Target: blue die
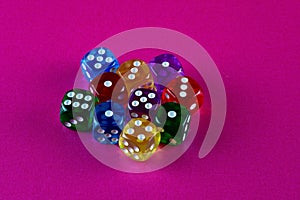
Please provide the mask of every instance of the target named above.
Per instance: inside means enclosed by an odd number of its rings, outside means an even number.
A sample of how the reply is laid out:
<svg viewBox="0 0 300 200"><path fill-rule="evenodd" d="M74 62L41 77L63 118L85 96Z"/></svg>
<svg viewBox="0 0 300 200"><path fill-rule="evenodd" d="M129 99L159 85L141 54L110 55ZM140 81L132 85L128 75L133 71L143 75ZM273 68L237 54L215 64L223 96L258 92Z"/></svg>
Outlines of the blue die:
<svg viewBox="0 0 300 200"><path fill-rule="evenodd" d="M99 123L96 117L95 118L93 124L93 128L92 132L93 136L94 139L102 144L110 144L110 140L104 135L106 134L104 130L101 128ZM118 137L115 138L117 139L112 139L117 143L118 141Z"/></svg>
<svg viewBox="0 0 300 200"><path fill-rule="evenodd" d="M93 129L93 136L98 142L106 144L108 143L113 144L117 144L118 142L120 133L121 133L124 126L125 118L125 111L122 105L109 101L98 104L98 105L95 106L95 117Z"/></svg>
<svg viewBox="0 0 300 200"><path fill-rule="evenodd" d="M111 51L107 48L103 47L99 47L94 49L90 51L85 55L81 61L81 69L85 78L90 82L97 76L105 72L115 72L118 67L119 67L119 63L116 58Z"/></svg>

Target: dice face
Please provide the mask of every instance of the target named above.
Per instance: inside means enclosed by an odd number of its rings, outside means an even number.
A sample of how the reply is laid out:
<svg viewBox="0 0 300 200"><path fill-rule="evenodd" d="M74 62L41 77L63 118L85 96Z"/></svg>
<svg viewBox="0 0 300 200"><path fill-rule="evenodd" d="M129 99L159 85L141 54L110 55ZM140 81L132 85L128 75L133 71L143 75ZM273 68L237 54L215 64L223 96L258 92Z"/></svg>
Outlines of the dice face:
<svg viewBox="0 0 300 200"><path fill-rule="evenodd" d="M123 105L128 102L128 95L123 81L120 76L112 72L104 72L104 73L94 78L91 83L89 87L91 92L99 99L99 103L105 102L109 100L113 102L118 103Z"/></svg>
<svg viewBox="0 0 300 200"><path fill-rule="evenodd" d="M97 100L91 92L85 90L79 89L75 89L68 91L64 96L61 104L60 115L60 120L64 126L70 129L79 131L83 132L91 130L93 121L94 111L94 107L96 101L97 103Z"/></svg>
<svg viewBox="0 0 300 200"><path fill-rule="evenodd" d="M111 142L106 136L107 132L106 134L105 131L101 128L99 123L97 119L94 119L92 134L94 139L98 142L102 144L110 144Z"/></svg>
<svg viewBox="0 0 300 200"><path fill-rule="evenodd" d="M121 130L124 125L125 113L123 106L119 104L109 101L108 102L104 102L99 104L95 106L96 117L99 123L100 127L106 131L112 127L119 127Z"/></svg>
<svg viewBox="0 0 300 200"><path fill-rule="evenodd" d="M144 161L150 158L157 149L160 142L160 129L155 126L154 124L149 121L142 118L136 118L129 121L125 126L120 136L119 143L120 148L126 155L134 160L139 161Z"/></svg>
<svg viewBox="0 0 300 200"><path fill-rule="evenodd" d="M99 104L95 106L95 112L96 118L94 124L93 131L93 135L95 139L101 143L105 143L116 144L118 143L119 136L121 132L124 125L125 117L125 112L123 106L117 103L116 103L109 101L108 102L104 102Z"/></svg>
<svg viewBox="0 0 300 200"><path fill-rule="evenodd" d="M156 82L160 84L165 85L178 76L182 76L184 75L182 66L178 59L173 55L169 54L163 54L154 58L150 61L149 65L154 77L155 81Z"/></svg>
<svg viewBox="0 0 300 200"><path fill-rule="evenodd" d="M158 110L155 118L155 122L154 122L157 127L162 127L164 131L164 132L161 133L161 143L164 144L177 145L182 143L185 139L189 129L190 125L191 116L188 110L183 106L177 103L170 102L168 103L162 104Z"/></svg>
<svg viewBox="0 0 300 200"><path fill-rule="evenodd" d="M202 88L199 85L195 80L188 76L179 76L171 81L167 86L174 94L176 96L169 95L169 93L168 88L164 90L162 95L163 101L162 100L163 103L170 102L175 102L179 103L183 105L188 109L190 113L195 113L202 105L204 100L204 96Z"/></svg>
<svg viewBox="0 0 300 200"><path fill-rule="evenodd" d="M89 82L91 81L97 76L105 72L115 72L116 70L119 66L119 64L116 58L111 51L107 48L103 47L99 47L92 50L85 55L81 61L81 69L85 77Z"/></svg>
<svg viewBox="0 0 300 200"><path fill-rule="evenodd" d="M154 81L148 65L143 61L141 60L130 60L121 64L121 66L117 69L116 73L120 75L123 79L127 90L129 95L134 89L140 88L138 87L144 86L148 88L153 88L154 86Z"/></svg>
<svg viewBox="0 0 300 200"><path fill-rule="evenodd" d="M156 91L148 89L147 89L140 88L133 91L129 99L128 108L131 117L134 118L143 118L149 120L151 119L150 112L155 110L159 104L160 100L159 96Z"/></svg>
<svg viewBox="0 0 300 200"><path fill-rule="evenodd" d="M95 120L92 132L93 136L95 140L102 144L118 144L119 138L119 136L122 130L117 126L113 126L105 127L105 129L102 128L97 120Z"/></svg>

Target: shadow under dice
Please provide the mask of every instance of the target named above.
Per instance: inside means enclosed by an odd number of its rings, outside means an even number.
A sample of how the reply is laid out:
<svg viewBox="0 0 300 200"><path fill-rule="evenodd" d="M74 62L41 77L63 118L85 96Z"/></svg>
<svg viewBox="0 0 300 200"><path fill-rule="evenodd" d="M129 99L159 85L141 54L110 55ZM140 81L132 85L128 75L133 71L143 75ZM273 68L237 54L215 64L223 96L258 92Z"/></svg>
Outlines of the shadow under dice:
<svg viewBox="0 0 300 200"><path fill-rule="evenodd" d="M155 82L159 83L160 84L165 85L178 76L182 76L184 75L182 66L178 59L173 55L171 54L163 54L153 58L149 63L149 66L154 76Z"/></svg>
<svg viewBox="0 0 300 200"><path fill-rule="evenodd" d="M123 79L127 89L129 95L133 90L134 90L142 86L150 89L154 87L154 81L152 75L148 66L144 61L140 60L130 60L121 64L119 68L117 69L116 73L120 75Z"/></svg>
<svg viewBox="0 0 300 200"><path fill-rule="evenodd" d="M182 143L185 139L189 129L190 125L191 116L188 110L183 106L177 103L170 102L168 103L162 104L158 109L155 119L155 126L163 128L164 132L161 133L161 143L164 144L177 145Z"/></svg>
<svg viewBox="0 0 300 200"><path fill-rule="evenodd" d="M150 158L157 149L160 142L160 129L155 126L154 124L147 120L142 118L137 118L129 121L125 126L120 136L119 145L120 149L129 157L137 161L144 161Z"/></svg>
<svg viewBox="0 0 300 200"><path fill-rule="evenodd" d="M199 109L202 105L204 100L204 96L202 88L199 85L195 80L188 76L179 76L171 81L167 86L167 89L164 90L162 94L162 101L163 103L170 102L175 102L179 103L183 105L188 109L190 113L194 113L199 110ZM172 91L175 96L171 96L169 93L168 89Z"/></svg>
<svg viewBox="0 0 300 200"><path fill-rule="evenodd" d="M128 109L131 117L136 118L143 118L149 120L151 119L151 111L154 111L157 107L160 102L160 100L159 96L156 91L155 91L148 89L139 88L132 92L132 93L129 99L128 105Z"/></svg>
<svg viewBox="0 0 300 200"><path fill-rule="evenodd" d="M91 92L85 90L79 89L74 89L69 91L67 91L62 100L60 112L60 120L64 126L70 129L79 131L81 132L90 131L92 127L94 112L94 106L96 101L97 103L97 100Z"/></svg>
<svg viewBox="0 0 300 200"><path fill-rule="evenodd" d="M106 72L102 74L93 79L89 87L90 89L96 97L98 97L100 103L110 100L115 103L118 103L123 105L128 102L128 95L123 81L119 75L112 72Z"/></svg>
<svg viewBox="0 0 300 200"><path fill-rule="evenodd" d="M125 117L125 112L123 107L119 104L109 101L108 102L104 102L99 104L95 106L96 122L94 122L93 133L94 138L98 141L102 143L107 143L104 141L109 141L109 143L113 144L117 144L119 139L119 136L121 132L124 125Z"/></svg>
<svg viewBox="0 0 300 200"><path fill-rule="evenodd" d="M115 72L116 70L119 66L119 64L116 58L111 51L107 48L103 47L99 47L94 49L89 52L82 58L81 63L81 69L85 77L89 82L91 81L97 76L105 72Z"/></svg>

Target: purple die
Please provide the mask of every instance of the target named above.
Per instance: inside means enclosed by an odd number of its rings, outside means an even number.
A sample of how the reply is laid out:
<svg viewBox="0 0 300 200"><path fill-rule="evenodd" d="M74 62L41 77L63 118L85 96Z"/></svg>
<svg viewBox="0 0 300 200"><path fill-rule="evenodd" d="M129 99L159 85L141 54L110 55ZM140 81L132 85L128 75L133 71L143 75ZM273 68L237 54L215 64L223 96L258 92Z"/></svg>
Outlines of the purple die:
<svg viewBox="0 0 300 200"><path fill-rule="evenodd" d="M158 56L157 56L152 59L149 64L151 70L155 78L155 81L160 84L165 85L175 78L180 75L184 75L183 68L181 64L177 58L174 55L170 54L163 54Z"/></svg>
<svg viewBox="0 0 300 200"><path fill-rule="evenodd" d="M130 97L128 105L128 109L131 117L134 118L143 118L149 120L151 120L151 115L160 103L160 98L157 92L149 89L140 88L133 91Z"/></svg>
<svg viewBox="0 0 300 200"><path fill-rule="evenodd" d="M155 85L156 91L160 99L161 99L161 96L163 92L166 87L163 85L157 83L153 84Z"/></svg>

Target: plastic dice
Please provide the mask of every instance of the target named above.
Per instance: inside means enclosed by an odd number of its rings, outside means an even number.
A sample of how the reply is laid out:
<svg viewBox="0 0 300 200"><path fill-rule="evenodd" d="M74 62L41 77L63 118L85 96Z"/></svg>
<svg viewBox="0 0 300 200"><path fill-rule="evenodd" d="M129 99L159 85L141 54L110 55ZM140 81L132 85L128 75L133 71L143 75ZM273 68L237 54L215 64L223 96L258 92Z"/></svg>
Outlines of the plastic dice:
<svg viewBox="0 0 300 200"><path fill-rule="evenodd" d="M157 56L150 61L149 65L152 72L154 76L156 82L160 84L165 85L173 79L180 75L182 76L184 75L182 66L178 59L173 55L169 54L163 54L158 56Z"/></svg>
<svg viewBox="0 0 300 200"><path fill-rule="evenodd" d="M191 115L198 111L202 105L204 99L203 90L193 78L184 74L184 69L178 58L174 55L170 54L162 54L155 57L148 64L142 60L138 59L128 60L120 65L117 59L110 50L104 47L99 47L88 52L81 60L81 69L84 76L88 81L90 91L79 89L74 89L67 92L64 96L61 105L60 116L60 120L64 126L70 129L80 131L91 131L94 139L102 144L112 144L117 145L127 156L136 161L147 161L157 150L159 145L178 145L184 142L188 135L191 119Z"/></svg>
<svg viewBox="0 0 300 200"><path fill-rule="evenodd" d="M150 158L157 149L160 142L160 129L155 126L154 124L147 120L142 118L137 118L129 121L125 126L120 136L119 145L120 149L129 157L137 161L144 161Z"/></svg>
<svg viewBox="0 0 300 200"><path fill-rule="evenodd" d="M117 144L119 137L120 134L124 125L125 119L125 112L122 106L122 105L112 102L108 101L108 102L101 103L95 106L95 112L98 123L94 124L93 132L95 137L95 134L98 139L101 135L104 139L110 140L108 141L112 144Z"/></svg>
<svg viewBox="0 0 300 200"><path fill-rule="evenodd" d="M96 101L97 103L97 98L95 98L91 92L85 90L79 89L72 89L74 90L67 91L64 96L62 100L60 112L60 120L64 126L68 128L73 130L82 131L82 132L91 130L93 121L94 113L94 106Z"/></svg>
<svg viewBox="0 0 300 200"><path fill-rule="evenodd" d="M97 119L95 118L94 120L92 134L94 139L100 143L103 144L113 144L117 143L119 138L117 137L119 136L115 137L114 138L116 139L109 138L107 134L111 134L109 133L105 133L105 131L101 128L99 123Z"/></svg>
<svg viewBox="0 0 300 200"><path fill-rule="evenodd" d="M170 102L171 103L166 103L161 105L157 112L155 119L155 123L158 127L162 127L164 131L161 135L161 143L165 144L176 145L181 144L185 139L187 135L189 129L191 116L189 112L185 107L181 105L176 103Z"/></svg>
<svg viewBox="0 0 300 200"><path fill-rule="evenodd" d="M149 67L144 61L140 60L130 60L121 64L121 66L117 69L116 73L120 75L123 79L125 83L128 93L129 94L134 90L142 86L145 87L149 88L153 88L154 86L154 82L153 77L150 71Z"/></svg>
<svg viewBox="0 0 300 200"><path fill-rule="evenodd" d="M156 91L155 91L148 89L141 88L133 91L131 95L129 100L128 105L129 112L132 118L143 118L149 120L150 118L150 112L154 110L158 105L160 103L160 99L159 96Z"/></svg>
<svg viewBox="0 0 300 200"><path fill-rule="evenodd" d="M93 79L89 87L90 89L96 97L98 97L100 103L110 100L116 103L123 104L121 105L127 104L128 100L128 95L123 81L119 75L111 72L106 72L102 74Z"/></svg>
<svg viewBox="0 0 300 200"><path fill-rule="evenodd" d="M89 52L82 58L81 63L81 68L82 72L85 77L89 82L91 81L97 76L105 72L115 72L116 70L119 66L119 64L117 60L111 51L107 48L103 47L99 47L94 49Z"/></svg>
<svg viewBox="0 0 300 200"><path fill-rule="evenodd" d="M203 90L202 89L197 82L192 78L188 76L179 76L171 81L167 86L167 88L163 91L162 96L162 103L171 102L176 102L181 104L187 108L191 113L194 113L199 110L199 109L202 105L204 100ZM173 96L169 95L169 91L167 90L171 90L175 96Z"/></svg>

